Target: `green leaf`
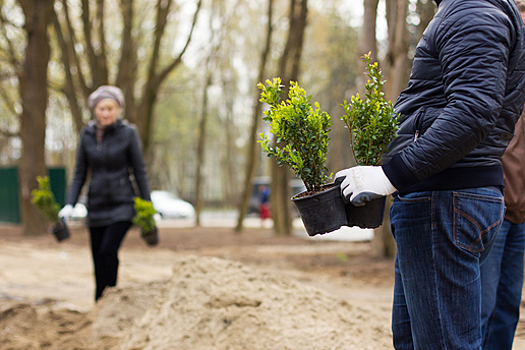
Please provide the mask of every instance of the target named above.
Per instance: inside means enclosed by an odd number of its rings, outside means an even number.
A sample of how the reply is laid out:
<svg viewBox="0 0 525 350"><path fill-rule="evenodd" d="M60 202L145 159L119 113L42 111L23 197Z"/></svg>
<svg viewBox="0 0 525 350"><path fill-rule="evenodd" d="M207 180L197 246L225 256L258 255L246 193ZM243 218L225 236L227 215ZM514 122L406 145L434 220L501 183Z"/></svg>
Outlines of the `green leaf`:
<svg viewBox="0 0 525 350"><path fill-rule="evenodd" d="M154 214L157 213L153 206L151 201L145 200L139 197L134 197L134 206L136 214L133 218L132 222L141 228L143 233L151 232L156 225L154 218Z"/></svg>
<svg viewBox="0 0 525 350"><path fill-rule="evenodd" d="M353 152L357 165L380 165L382 154L386 152L389 144L395 138L398 127L399 114L395 113L392 103L384 99L384 94L381 90L385 81L382 80L382 73L378 66L377 62L371 63L371 52L363 56L363 60L366 64L367 74L369 79L365 85L366 93L363 101L358 94L352 96L349 103L345 100L341 106L344 108L345 114L341 119L345 124L350 133L352 153Z"/></svg>
<svg viewBox="0 0 525 350"><path fill-rule="evenodd" d="M32 198L31 199L31 203L34 204L39 211L44 217L50 221L55 222L59 220L58 215L60 208L59 204L56 201L50 186L50 180L48 176L39 176L36 178L38 183L38 188L31 191Z"/></svg>
<svg viewBox="0 0 525 350"><path fill-rule="evenodd" d="M281 165L286 164L295 172L297 177L303 180L308 190L319 187L331 179L324 173L326 168L323 164L326 162L329 137L328 136L332 123L329 115L321 110L317 102L312 104L310 95L295 82L290 82L288 97L285 101L281 101L279 95L283 92L280 78L266 80L266 86L261 83L257 85L261 92L261 101L269 105L271 113L266 113L267 117L262 119L270 123L270 132L275 136L276 144L284 144L282 152L275 146L275 152L269 152L270 148L268 136L261 136L261 146L264 152L276 157L277 163Z"/></svg>

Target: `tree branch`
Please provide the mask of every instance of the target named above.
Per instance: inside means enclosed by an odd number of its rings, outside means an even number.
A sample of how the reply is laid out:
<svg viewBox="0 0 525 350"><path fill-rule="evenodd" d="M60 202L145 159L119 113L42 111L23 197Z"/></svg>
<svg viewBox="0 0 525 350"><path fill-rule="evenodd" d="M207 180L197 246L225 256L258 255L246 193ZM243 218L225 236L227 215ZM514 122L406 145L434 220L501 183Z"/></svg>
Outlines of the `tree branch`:
<svg viewBox="0 0 525 350"><path fill-rule="evenodd" d="M179 54L177 58L160 73L156 79L157 85L158 87L169 73L182 62L182 57L186 51L191 41L194 30L201 7L202 3L202 0L199 0L197 6L193 19L191 29L184 47Z"/></svg>
<svg viewBox="0 0 525 350"><path fill-rule="evenodd" d="M82 90L85 97L87 97L91 91L87 86L84 73L82 67L79 63L79 59L76 51L75 46L78 42L72 24L69 13L69 9L67 0L62 0L63 7L67 30L68 40L65 40L66 44L67 44L71 59L71 66L76 69L77 73L76 73L80 87Z"/></svg>
<svg viewBox="0 0 525 350"><path fill-rule="evenodd" d="M0 129L0 136L2 136L6 138L19 137L20 137L20 133L15 133L5 130Z"/></svg>
<svg viewBox="0 0 525 350"><path fill-rule="evenodd" d="M65 95L68 101L78 134L84 125L82 117L82 112L79 107L78 100L76 96L75 91L73 76L71 72L72 71L71 58L70 60L68 45L64 37L56 12L53 10L53 20L58 42L61 48L62 53L61 60L64 67L65 79L65 83L62 91Z"/></svg>
<svg viewBox="0 0 525 350"><path fill-rule="evenodd" d="M104 4L105 0L97 0L97 19L99 24L98 29L98 35L100 43L100 54L97 55L98 65L99 70L100 68L100 78L102 79L101 84L108 84L108 74L106 46L105 34L104 17Z"/></svg>
<svg viewBox="0 0 525 350"><path fill-rule="evenodd" d="M172 4L172 0L167 0L166 4L163 0L158 0L157 5L157 19L156 21L157 25L155 30L153 52L148 70L148 84L155 87L159 85L157 77L155 75L156 70L160 53L160 46L167 22L167 17Z"/></svg>
<svg viewBox="0 0 525 350"><path fill-rule="evenodd" d="M92 28L90 14L90 9L89 0L82 0L82 17L84 38L85 40L84 44L89 64L91 71L92 82L91 91L95 89L100 83L98 62L93 45L92 36Z"/></svg>
<svg viewBox="0 0 525 350"><path fill-rule="evenodd" d="M118 68L118 72L115 85L122 88L124 93L126 104L126 109L125 114L127 119L136 124L137 117L135 97L133 89L136 76L137 55L134 49L134 43L132 33L134 15L133 8L134 0L121 0L120 6L123 19L123 27L121 51Z"/></svg>
<svg viewBox="0 0 525 350"><path fill-rule="evenodd" d="M0 13L0 25L2 33L3 36L7 43L7 51L4 51L7 55L8 62L13 65L13 66L17 72L19 71L20 63L16 56L14 47L12 42L9 38L7 34L7 32L6 25L11 23L7 21L7 19L3 16L3 12L1 15Z"/></svg>
<svg viewBox="0 0 525 350"><path fill-rule="evenodd" d="M6 90L6 89L1 86L0 87L0 96L4 103L8 111L14 116L19 117L19 113L16 111L15 106L15 102L9 95Z"/></svg>

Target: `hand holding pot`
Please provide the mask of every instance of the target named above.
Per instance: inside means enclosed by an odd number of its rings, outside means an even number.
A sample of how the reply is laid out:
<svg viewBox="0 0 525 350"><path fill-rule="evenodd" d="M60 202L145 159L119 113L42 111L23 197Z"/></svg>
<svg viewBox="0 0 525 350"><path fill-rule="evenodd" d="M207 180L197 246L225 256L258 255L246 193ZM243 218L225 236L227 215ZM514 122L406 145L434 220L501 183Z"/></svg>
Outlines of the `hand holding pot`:
<svg viewBox="0 0 525 350"><path fill-rule="evenodd" d="M342 194L345 199L349 199L352 204L356 206L363 206L367 202L373 199L388 195L396 191L396 189L392 184L380 166L358 166L342 170L336 173L336 182L338 178L344 178L340 186Z"/></svg>
<svg viewBox="0 0 525 350"><path fill-rule="evenodd" d="M67 204L61 209L58 215L61 218L67 221L68 220L70 219L73 213L73 206L69 204Z"/></svg>

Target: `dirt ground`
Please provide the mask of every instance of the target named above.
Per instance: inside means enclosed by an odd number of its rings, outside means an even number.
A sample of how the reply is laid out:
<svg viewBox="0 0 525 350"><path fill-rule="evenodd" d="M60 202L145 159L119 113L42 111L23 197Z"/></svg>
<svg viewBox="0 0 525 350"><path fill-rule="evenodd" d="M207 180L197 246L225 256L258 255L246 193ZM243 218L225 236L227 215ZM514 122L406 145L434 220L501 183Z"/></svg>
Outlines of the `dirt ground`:
<svg viewBox="0 0 525 350"><path fill-rule="evenodd" d="M161 244L150 248L141 240L137 229L130 230L121 249L118 287L109 289L97 304L93 303L94 285L87 230L81 226L71 226L72 238L58 244L50 234L37 237L23 237L18 226L0 225L0 243L3 249L0 258L0 350L133 349L249 350L342 349L392 349L390 323L393 280L393 261L375 258L370 242L334 241L275 236L270 229L246 228L242 234L237 234L230 228L160 228ZM525 319L519 323L514 349L525 349Z"/></svg>

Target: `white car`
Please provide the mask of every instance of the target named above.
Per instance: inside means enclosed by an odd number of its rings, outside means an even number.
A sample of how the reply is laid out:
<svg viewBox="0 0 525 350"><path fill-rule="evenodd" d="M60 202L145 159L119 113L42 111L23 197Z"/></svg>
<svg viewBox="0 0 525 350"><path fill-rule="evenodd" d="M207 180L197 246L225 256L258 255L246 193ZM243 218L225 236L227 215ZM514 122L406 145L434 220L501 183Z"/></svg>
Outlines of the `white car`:
<svg viewBox="0 0 525 350"><path fill-rule="evenodd" d="M157 211L163 219L191 219L195 218L195 212L194 208L192 204L181 199L175 195L167 191L151 191L151 199L153 206Z"/></svg>

